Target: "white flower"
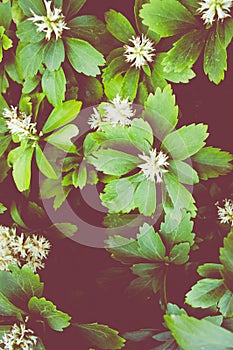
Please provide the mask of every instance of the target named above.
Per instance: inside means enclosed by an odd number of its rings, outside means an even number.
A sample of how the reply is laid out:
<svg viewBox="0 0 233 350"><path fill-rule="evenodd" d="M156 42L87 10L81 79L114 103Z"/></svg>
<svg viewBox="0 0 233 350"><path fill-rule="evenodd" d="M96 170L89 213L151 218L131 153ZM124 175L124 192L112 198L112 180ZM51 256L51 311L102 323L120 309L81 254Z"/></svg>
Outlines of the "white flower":
<svg viewBox="0 0 233 350"><path fill-rule="evenodd" d="M93 109L94 113L89 117L88 123L92 129L102 130L102 125L110 125L114 127L117 125L125 126L131 124L131 119L135 114L136 111L132 109L132 103L128 101L128 98L122 99L118 94L113 100L102 105L103 112L99 113L94 107Z"/></svg>
<svg viewBox="0 0 233 350"><path fill-rule="evenodd" d="M0 341L0 348L6 350L14 350L18 349L27 350L35 350L37 345L38 339L39 338L34 335L34 332L30 329L26 329L26 327L25 323L20 323L19 325L15 324L14 324L9 332L5 332L1 340Z"/></svg>
<svg viewBox="0 0 233 350"><path fill-rule="evenodd" d="M8 267L10 264L19 266L26 265L31 268L35 273L37 269L44 268L43 260L47 258L51 245L49 241L45 237L36 235L34 234L25 238L25 234L23 232L19 237L16 233L16 229L7 227L0 225L0 270L8 270Z"/></svg>
<svg viewBox="0 0 233 350"><path fill-rule="evenodd" d="M16 236L16 230L11 228L0 225L0 271L4 271L8 270L8 266L11 265L16 265L20 266L20 263L18 259L13 255L10 247Z"/></svg>
<svg viewBox="0 0 233 350"><path fill-rule="evenodd" d="M66 24L64 15L62 13L62 9L60 8L53 7L52 11L51 6L52 1L48 1L44 0L44 2L46 9L47 14L46 16L42 16L35 14L30 8L30 10L33 15L34 16L27 19L30 20L38 27L37 31L40 32L45 32L46 34L46 40L50 41L53 31L57 40L61 37L64 29L67 30L69 29Z"/></svg>
<svg viewBox="0 0 233 350"><path fill-rule="evenodd" d="M90 125L91 129L94 129L101 130L101 127L102 121L100 113L98 112L96 108L93 108L94 113L89 117L88 124Z"/></svg>
<svg viewBox="0 0 233 350"><path fill-rule="evenodd" d="M131 119L135 114L135 110L132 109L132 103L128 101L128 98L124 99L122 99L118 94L115 98L104 106L104 114L103 121L109 123L113 126L117 126L115 125L119 124L122 126L129 125L131 124Z"/></svg>
<svg viewBox="0 0 233 350"><path fill-rule="evenodd" d="M146 162L137 166L142 169L142 171L146 178L150 180L151 181L155 182L155 177L156 179L157 184L158 183L162 182L162 177L163 173L169 171L164 168L170 164L167 162L168 156L161 151L157 153L157 149L153 149L149 151L149 156L148 156L143 153L143 155L138 155L141 159L145 161Z"/></svg>
<svg viewBox="0 0 233 350"><path fill-rule="evenodd" d="M37 138L36 133L37 135L36 124L37 123L32 123L31 120L32 116L31 115L27 115L23 112L17 112L17 107L15 107L11 106L11 110L7 109L9 108L5 108L4 107L3 116L6 120L6 124L11 134L13 134L18 135L20 140L27 138L29 139L36 140Z"/></svg>
<svg viewBox="0 0 233 350"><path fill-rule="evenodd" d="M222 20L227 17L231 16L229 13L232 6L233 2L232 0L204 0L201 2L199 2L200 6L197 11L198 13L202 13L202 19L204 20L205 24L209 24L212 25L215 19L217 16L217 20Z"/></svg>
<svg viewBox="0 0 233 350"><path fill-rule="evenodd" d="M229 199L225 199L224 202L224 207L217 206L218 210L218 214L220 222L223 223L230 223L232 227L233 225L233 201Z"/></svg>
<svg viewBox="0 0 233 350"><path fill-rule="evenodd" d="M28 236L25 242L24 246L27 251L27 255L31 255L34 259L38 259L42 260L45 258L47 258L51 245L49 241L43 236L38 236L34 234L32 236Z"/></svg>
<svg viewBox="0 0 233 350"><path fill-rule="evenodd" d="M142 33L142 37L136 37L135 39L134 35L130 40L133 44L133 46L125 45L124 46L125 50L124 55L126 57L126 61L132 63L131 66L135 66L136 69L140 69L140 68L148 63L153 61L153 57L155 54L155 50L153 42L149 39L143 34Z"/></svg>

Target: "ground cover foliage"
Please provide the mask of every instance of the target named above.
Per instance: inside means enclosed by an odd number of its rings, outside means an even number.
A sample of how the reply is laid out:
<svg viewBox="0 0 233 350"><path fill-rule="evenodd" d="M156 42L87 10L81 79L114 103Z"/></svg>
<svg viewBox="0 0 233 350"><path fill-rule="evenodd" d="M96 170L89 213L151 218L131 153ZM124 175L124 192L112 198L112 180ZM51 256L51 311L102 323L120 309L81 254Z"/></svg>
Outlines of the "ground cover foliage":
<svg viewBox="0 0 233 350"><path fill-rule="evenodd" d="M233 349L233 205L231 107L233 60L233 36L232 1L220 0L137 0L96 3L90 0L1 0L0 8L0 348L38 350L64 348L86 350L100 349L191 350L207 349L216 350Z"/></svg>

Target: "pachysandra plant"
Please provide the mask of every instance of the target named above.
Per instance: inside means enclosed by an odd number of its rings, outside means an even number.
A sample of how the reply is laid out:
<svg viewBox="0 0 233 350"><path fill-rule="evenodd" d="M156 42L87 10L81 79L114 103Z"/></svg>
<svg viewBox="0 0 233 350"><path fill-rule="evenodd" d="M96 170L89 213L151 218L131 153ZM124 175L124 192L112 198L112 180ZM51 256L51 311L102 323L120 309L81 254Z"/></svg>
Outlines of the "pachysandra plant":
<svg viewBox="0 0 233 350"><path fill-rule="evenodd" d="M160 63L165 54L158 52L156 47L160 39L159 35L152 31L141 23L141 19L138 15L139 9L139 5L137 1L134 8L135 16L135 20L137 28L137 33L126 17L121 13L111 10L105 13L105 18L108 30L121 44L121 46L112 50L106 60L107 67L103 69L103 82L106 96L110 99L114 98L117 93L124 98L128 98L132 102L136 97L138 102L143 104L149 93L155 91L156 87L163 87L167 84L166 80L177 83L182 82L186 83L195 76L194 72L190 69L185 69L178 75L173 72L166 73Z"/></svg>
<svg viewBox="0 0 233 350"><path fill-rule="evenodd" d="M233 285L233 272L231 263L233 252L232 244L233 240L233 234L231 231L224 239L224 246L220 250L220 255L219 257L220 263L207 263L198 267L197 272L203 279L199 280L186 295L185 302L195 308L210 309L217 314L221 314L224 318L232 321L233 314L232 303L233 293L232 295Z"/></svg>
<svg viewBox="0 0 233 350"><path fill-rule="evenodd" d="M230 163L232 156L227 152L222 152L219 148L204 147L207 136L207 126L203 124L191 124L175 130L178 120L178 108L175 104L175 100L170 86L168 85L162 91L158 88L154 94L150 94L146 101L143 113L138 116L128 99L120 100L119 96L107 103L102 103L94 110L88 122L92 129L98 129L87 136L84 142L84 155L88 162L95 166L96 170L113 177L105 187L103 192L100 196L103 205L107 207L110 212L120 212L127 213L135 209L147 217L155 214L157 204L158 193L162 193L162 207L167 213L172 207L180 218L181 214L181 209L186 208L194 218L196 213L195 201L187 187L199 182L199 178L206 179L228 173L232 168ZM122 195L126 190L126 195Z"/></svg>
<svg viewBox="0 0 233 350"><path fill-rule="evenodd" d="M71 138L79 134L78 126L69 123L74 120L79 112L81 107L81 102L72 100L64 102L57 107L53 109L43 126L41 131L37 131L36 115L32 115L32 102L31 104L25 96L20 99L19 105L23 110L19 110L18 106L13 106L9 107L5 100L1 118L2 130L0 134L1 140L1 156L6 152L9 152L7 156L8 163L13 169L12 174L16 185L19 191L24 191L30 189L31 175L31 166L34 153L39 170L48 178L57 179L58 175L42 151L41 146L45 141L64 152L77 153L75 145L71 142ZM10 150L12 143L20 145Z"/></svg>
<svg viewBox="0 0 233 350"><path fill-rule="evenodd" d="M23 83L20 75L20 71L15 55L14 51L13 42L15 39L15 33L11 30L12 18L12 13L10 0L5 2L0 2L0 94L6 93L10 83L10 79L18 83Z"/></svg>
<svg viewBox="0 0 233 350"><path fill-rule="evenodd" d="M188 1L164 0L166 1L151 0L142 6L140 13L143 23L163 38L174 37L173 48L169 50L163 59L162 64L166 72L180 72L185 68L191 68L204 50L203 70L210 80L217 84L224 79L224 73L227 69L227 46L231 43L233 34L233 22L231 14L232 8L232 1L219 0Z"/></svg>
<svg viewBox="0 0 233 350"><path fill-rule="evenodd" d="M0 349L10 350L91 349L115 350L122 349L185 350L233 350L233 184L229 174L232 168L233 155L208 144L208 123L211 131L211 143L227 149L227 134L230 130L226 112L231 92L231 65L223 84L206 89L210 84L201 69L217 85L223 80L227 66L227 56L232 54L233 20L233 0L139 0L125 1L124 8L116 1L113 10L108 2L85 0L0 0L0 304ZM90 246L101 240L103 249L95 253L94 249L77 243L82 235L90 238ZM68 204L73 212L70 220L64 220ZM85 230L90 223L96 233L87 236ZM77 228L73 214L83 222ZM178 110L172 88L182 109ZM210 121L202 123L201 115ZM51 201L54 208L46 207ZM99 318L106 324L96 323Z"/></svg>
<svg viewBox="0 0 233 350"><path fill-rule="evenodd" d="M171 213L165 217L165 222L161 224L159 233L155 232L152 226L145 224L139 229L139 233L136 240L132 239L128 239L120 236L114 236L108 239L107 244L107 249L111 254L112 258L124 264L131 265L132 273L139 276L131 282L128 288L129 292L142 292L149 296L152 292L159 293L162 304L167 304L167 287L166 283L168 276L171 272L171 266L175 265L179 266L185 264L189 259L190 250L194 243L195 234L192 232L193 224L190 219L190 214L183 211L181 222L171 225ZM172 222L177 221L175 216L172 216Z"/></svg>
<svg viewBox="0 0 233 350"><path fill-rule="evenodd" d="M103 27L102 22L94 16L76 16L86 1L79 1L77 4L71 0L67 1L62 8L62 1L55 1L39 0L33 3L31 1L19 0L19 4L25 16L22 22L18 22L17 35L20 40L17 51L24 80L23 87L25 93L29 93L34 90L41 81L42 90L51 104L55 106L59 105L65 98L66 88L66 84L73 80L76 86L79 84L75 77L75 73L82 73L87 76L94 77L100 73L100 66L103 66L105 62L103 55L88 42L94 27ZM97 80L90 80L89 84L97 85L97 89L100 84ZM95 35L98 36L98 29Z"/></svg>
<svg viewBox="0 0 233 350"><path fill-rule="evenodd" d="M170 349L175 350L192 350L204 348L208 349L213 348L226 350L229 349L232 341L232 332L229 331L224 324L223 317L221 316L207 316L200 319L189 316L185 310L177 306L176 304L168 303L164 317L163 330L159 333L157 329L143 329L131 332L127 332L125 335L126 339L136 341L142 346L146 345L143 341L153 338L155 344L159 344L152 349L154 350Z"/></svg>
<svg viewBox="0 0 233 350"><path fill-rule="evenodd" d="M46 334L51 329L56 332L62 332L69 327L73 327L77 335L77 342L84 337L89 346L93 346L97 345L100 349L105 349L105 344L110 349L121 349L124 345L124 339L118 336L118 332L104 325L96 323L88 324L81 324L76 322L66 313L61 311L50 301L43 297L44 285L40 280L40 276L34 273L29 267L25 265L21 268L13 265L8 265L8 271L0 271L0 280L1 284L0 289L1 300L0 307L0 315L3 321L1 324L0 349L29 349L27 350L37 349L46 350ZM44 326L41 329L37 327L38 322ZM97 335L99 331L101 336Z"/></svg>

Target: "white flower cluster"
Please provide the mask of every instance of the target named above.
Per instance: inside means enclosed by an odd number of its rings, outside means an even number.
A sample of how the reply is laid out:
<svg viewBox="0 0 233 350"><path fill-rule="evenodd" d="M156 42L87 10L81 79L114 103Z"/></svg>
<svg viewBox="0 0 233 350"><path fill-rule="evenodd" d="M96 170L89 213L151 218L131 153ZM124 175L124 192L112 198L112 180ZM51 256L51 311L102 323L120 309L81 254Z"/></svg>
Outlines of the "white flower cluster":
<svg viewBox="0 0 233 350"><path fill-rule="evenodd" d="M51 2L53 1L48 1L44 0L45 7L47 12L46 16L41 16L34 13L33 10L30 10L33 15L34 16L27 19L30 20L38 27L37 31L40 32L45 32L46 34L46 40L50 40L52 36L53 31L57 40L61 37L64 29L67 30L69 29L66 24L65 22L65 18L62 12L61 8L58 8L54 7L52 11L51 6Z"/></svg>
<svg viewBox="0 0 233 350"><path fill-rule="evenodd" d="M131 118L135 115L135 111L132 107L132 103L128 101L128 98L124 99L123 100L118 94L113 100L107 103L103 104L103 116L98 112L96 108L93 108L94 112L89 118L88 123L92 129L101 130L101 125L110 125L114 127L117 125L125 126L131 124Z"/></svg>
<svg viewBox="0 0 233 350"><path fill-rule="evenodd" d="M29 139L36 140L37 138L37 134L36 123L32 123L31 120L32 116L31 115L27 115L23 112L18 112L16 107L11 106L11 107L10 111L8 108L4 108L3 115L3 116L6 120L6 124L9 131L12 134L18 135L18 136L20 140L25 139Z"/></svg>
<svg viewBox="0 0 233 350"><path fill-rule="evenodd" d="M224 18L232 16L229 13L232 6L233 2L232 0L204 0L198 4L200 4L200 6L197 10L197 12L201 14L202 12L202 18L207 25L212 25L217 16L217 20L221 20L221 22Z"/></svg>
<svg viewBox="0 0 233 350"><path fill-rule="evenodd" d="M229 199L225 199L224 202L224 207L217 206L218 210L218 214L220 222L223 223L230 223L232 227L233 225L233 201Z"/></svg>
<svg viewBox="0 0 233 350"><path fill-rule="evenodd" d="M27 350L35 350L37 345L38 339L39 338L34 335L34 332L30 329L26 329L26 327L25 323L20 323L19 325L15 324L14 324L9 332L5 332L1 340L0 341L0 349L9 350L14 350L18 349Z"/></svg>
<svg viewBox="0 0 233 350"><path fill-rule="evenodd" d="M33 234L32 236L25 237L25 233L21 233L20 237L16 232L16 229L0 225L0 270L8 270L8 267L10 264L19 266L26 265L34 271L34 272L38 269L44 268L43 260L47 258L49 251L51 246L49 241L44 237Z"/></svg>
<svg viewBox="0 0 233 350"><path fill-rule="evenodd" d="M132 42L133 46L128 45L124 45L125 52L124 53L127 62L130 62L132 67L135 66L136 69L141 69L141 67L153 61L153 57L155 53L154 43L143 34L142 33L142 37L136 37L135 39L134 35L129 41Z"/></svg>
<svg viewBox="0 0 233 350"><path fill-rule="evenodd" d="M168 160L168 156L161 151L159 152L158 153L156 149L153 149L149 151L149 156L145 155L146 154L140 155L141 154L137 155L145 162L137 166L142 169L142 173L146 176L145 177L151 181L155 182L155 178L156 178L156 182L159 183L163 181L162 179L163 173L168 171L168 170L164 168L166 167L170 164L166 161Z"/></svg>

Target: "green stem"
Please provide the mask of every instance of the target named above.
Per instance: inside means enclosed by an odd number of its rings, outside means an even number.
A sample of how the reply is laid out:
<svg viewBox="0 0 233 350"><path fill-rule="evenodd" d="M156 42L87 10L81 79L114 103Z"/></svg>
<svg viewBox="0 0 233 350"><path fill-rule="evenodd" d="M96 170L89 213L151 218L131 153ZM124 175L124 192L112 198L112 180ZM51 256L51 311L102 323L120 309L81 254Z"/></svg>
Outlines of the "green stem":
<svg viewBox="0 0 233 350"><path fill-rule="evenodd" d="M163 286L163 300L165 305L165 309L167 309L167 303L168 305L167 296L167 271L168 273L167 268L164 275Z"/></svg>

